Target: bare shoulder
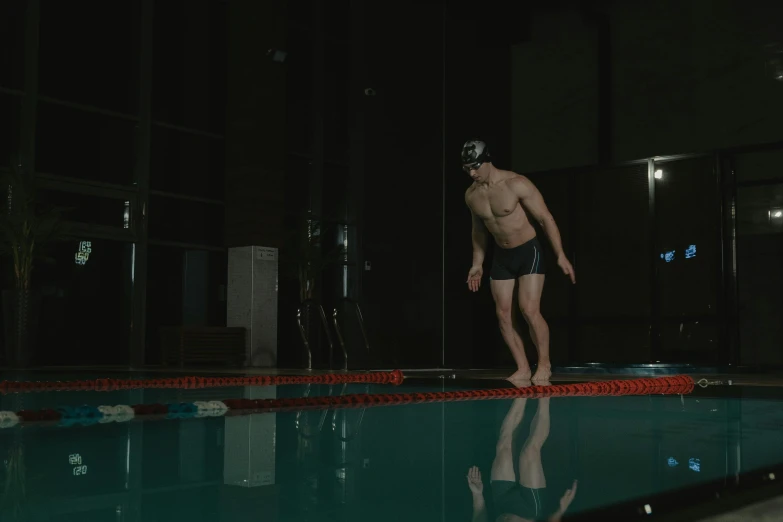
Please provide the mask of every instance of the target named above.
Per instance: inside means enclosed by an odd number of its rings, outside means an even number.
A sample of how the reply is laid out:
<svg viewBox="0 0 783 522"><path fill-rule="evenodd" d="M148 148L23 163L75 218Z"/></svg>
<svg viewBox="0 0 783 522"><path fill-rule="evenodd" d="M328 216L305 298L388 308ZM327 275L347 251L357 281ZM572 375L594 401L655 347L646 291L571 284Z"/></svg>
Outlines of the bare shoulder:
<svg viewBox="0 0 783 522"><path fill-rule="evenodd" d="M476 188L476 184L472 183L467 189L465 193L465 202L469 205L473 194L475 193Z"/></svg>
<svg viewBox="0 0 783 522"><path fill-rule="evenodd" d="M536 189L531 180L525 176L509 171L504 171L507 177L505 182L509 189L518 195L523 196L535 191Z"/></svg>

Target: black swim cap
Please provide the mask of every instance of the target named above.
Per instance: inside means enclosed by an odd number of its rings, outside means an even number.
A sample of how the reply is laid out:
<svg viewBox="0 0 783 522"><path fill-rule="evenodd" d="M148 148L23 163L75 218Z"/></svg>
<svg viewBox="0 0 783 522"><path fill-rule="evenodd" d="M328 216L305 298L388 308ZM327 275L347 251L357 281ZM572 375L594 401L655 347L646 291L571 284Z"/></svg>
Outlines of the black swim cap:
<svg viewBox="0 0 783 522"><path fill-rule="evenodd" d="M481 164L491 160L488 148L485 142L478 140L471 140L466 142L463 146L461 154L461 158L463 165L468 165Z"/></svg>

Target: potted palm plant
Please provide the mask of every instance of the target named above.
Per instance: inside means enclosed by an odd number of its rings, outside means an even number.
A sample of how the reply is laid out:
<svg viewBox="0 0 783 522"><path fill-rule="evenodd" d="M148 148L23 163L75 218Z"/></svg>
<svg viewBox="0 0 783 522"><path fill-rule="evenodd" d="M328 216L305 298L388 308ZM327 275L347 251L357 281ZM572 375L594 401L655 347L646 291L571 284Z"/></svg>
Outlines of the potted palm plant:
<svg viewBox="0 0 783 522"><path fill-rule="evenodd" d="M12 288L5 292L3 306L6 331L6 363L13 366L26 366L31 361L32 349L30 341L31 311L34 305L32 286L32 273L37 260L47 260L46 251L53 241L60 239L65 232L62 216L66 209L42 205L37 196L37 188L34 175L17 162L8 170L0 172L0 184L6 196L0 215L0 252L12 268Z"/></svg>

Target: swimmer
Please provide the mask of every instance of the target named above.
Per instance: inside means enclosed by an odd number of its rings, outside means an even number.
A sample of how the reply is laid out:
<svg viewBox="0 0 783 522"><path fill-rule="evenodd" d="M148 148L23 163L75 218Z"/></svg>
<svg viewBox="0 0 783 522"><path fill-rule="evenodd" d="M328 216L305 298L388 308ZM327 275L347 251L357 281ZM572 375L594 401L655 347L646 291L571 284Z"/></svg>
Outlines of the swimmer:
<svg viewBox="0 0 783 522"><path fill-rule="evenodd" d="M468 289L474 292L480 289L488 233L492 235L496 244L490 275L490 284L502 336L517 363L517 370L509 379L513 381L531 379L531 370L525 352L523 342L517 331L516 313L512 313L515 289L518 283L517 299L519 307L530 329L531 338L538 352L538 365L532 378L534 382L547 381L551 376L551 365L549 353L549 327L540 312L540 302L545 280L545 261L542 248L530 219L540 224L553 247L557 264L575 285L575 271L564 252L558 228L540 193L530 180L513 172L496 168L493 164L486 143L474 139L464 144L461 156L463 169L475 181L465 193L465 201L472 214L473 261L467 279Z"/></svg>

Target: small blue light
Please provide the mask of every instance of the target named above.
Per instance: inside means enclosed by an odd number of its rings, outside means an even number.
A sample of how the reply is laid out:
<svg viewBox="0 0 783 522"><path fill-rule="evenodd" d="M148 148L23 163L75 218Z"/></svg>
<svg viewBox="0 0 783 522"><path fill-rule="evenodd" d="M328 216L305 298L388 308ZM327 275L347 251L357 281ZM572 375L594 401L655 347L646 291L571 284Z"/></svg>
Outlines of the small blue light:
<svg viewBox="0 0 783 522"><path fill-rule="evenodd" d="M685 257L686 259L690 259L696 257L696 245L691 245L686 249L685 253Z"/></svg>
<svg viewBox="0 0 783 522"><path fill-rule="evenodd" d="M689 460L689 468L695 472L700 472L700 459L698 458L692 458L690 459Z"/></svg>
<svg viewBox="0 0 783 522"><path fill-rule="evenodd" d="M669 251L671 252L666 252L664 258L667 263L672 262L674 259L675 251Z"/></svg>
<svg viewBox="0 0 783 522"><path fill-rule="evenodd" d="M679 464L677 460L675 458L671 457L669 457L667 461L669 467L675 467Z"/></svg>

